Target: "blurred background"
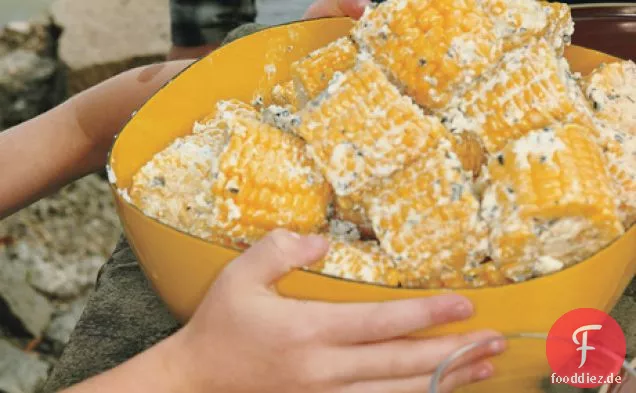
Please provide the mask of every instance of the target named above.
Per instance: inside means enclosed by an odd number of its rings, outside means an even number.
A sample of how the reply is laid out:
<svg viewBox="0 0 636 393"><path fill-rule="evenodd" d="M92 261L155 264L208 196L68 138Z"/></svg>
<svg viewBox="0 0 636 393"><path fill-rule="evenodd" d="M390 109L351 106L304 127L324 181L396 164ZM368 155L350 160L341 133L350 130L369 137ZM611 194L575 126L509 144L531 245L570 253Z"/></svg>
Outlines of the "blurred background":
<svg viewBox="0 0 636 393"><path fill-rule="evenodd" d="M108 259L121 233L108 186L103 177L97 174L78 181L55 194L0 222L0 393L33 393L45 379L61 353L82 311L100 268ZM40 114L71 96L129 68L163 60L171 47L169 0L0 0L0 132ZM257 23L278 24L301 18L311 0L257 0Z"/></svg>

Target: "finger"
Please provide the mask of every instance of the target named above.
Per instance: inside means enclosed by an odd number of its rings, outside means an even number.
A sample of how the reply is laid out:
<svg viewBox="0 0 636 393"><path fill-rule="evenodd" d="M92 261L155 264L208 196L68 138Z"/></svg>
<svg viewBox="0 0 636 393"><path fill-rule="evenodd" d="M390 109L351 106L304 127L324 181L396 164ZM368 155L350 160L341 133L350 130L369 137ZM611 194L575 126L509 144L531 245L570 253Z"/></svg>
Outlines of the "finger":
<svg viewBox="0 0 636 393"><path fill-rule="evenodd" d="M430 381L428 391L431 393L451 393L464 386L491 378L494 373L494 366L488 361L482 361L476 364L466 366L451 372L442 379L439 388L435 391L429 388L431 384Z"/></svg>
<svg viewBox="0 0 636 393"><path fill-rule="evenodd" d="M326 17L346 16L357 19L362 15L366 6L370 4L370 0L317 0L307 10L303 17L304 19L308 19Z"/></svg>
<svg viewBox="0 0 636 393"><path fill-rule="evenodd" d="M399 379L367 381L346 385L339 391L342 393L384 393L388 392L395 393L451 393L463 386L482 381L491 377L494 372L494 367L488 362L480 362L480 363L464 367L453 372L446 376L436 390L431 389L432 376L428 375Z"/></svg>
<svg viewBox="0 0 636 393"><path fill-rule="evenodd" d="M379 379L392 379L405 378L431 374L438 368L441 363L459 350L471 344L503 337L494 331L481 331L462 335L452 335L430 339L404 339L376 344L369 344L356 347L338 348L332 357L337 364L343 379L349 381ZM501 341L492 341L495 345L482 345L453 362L447 371L451 372L489 356L495 356L501 353L505 348Z"/></svg>
<svg viewBox="0 0 636 393"><path fill-rule="evenodd" d="M304 304L305 310L316 316L317 329L326 341L336 344L359 344L387 340L405 336L419 330L466 319L473 315L473 307L469 300L459 295L448 294L438 296L378 303L338 304L314 303Z"/></svg>
<svg viewBox="0 0 636 393"><path fill-rule="evenodd" d="M359 19L363 14L366 7L370 4L370 0L339 0L339 7L343 14L354 19Z"/></svg>
<svg viewBox="0 0 636 393"><path fill-rule="evenodd" d="M258 242L236 259L227 267L223 278L244 286L267 286L283 276L292 269L309 265L318 261L325 256L328 249L328 243L323 237L315 235L301 236L283 229L278 229L273 231Z"/></svg>

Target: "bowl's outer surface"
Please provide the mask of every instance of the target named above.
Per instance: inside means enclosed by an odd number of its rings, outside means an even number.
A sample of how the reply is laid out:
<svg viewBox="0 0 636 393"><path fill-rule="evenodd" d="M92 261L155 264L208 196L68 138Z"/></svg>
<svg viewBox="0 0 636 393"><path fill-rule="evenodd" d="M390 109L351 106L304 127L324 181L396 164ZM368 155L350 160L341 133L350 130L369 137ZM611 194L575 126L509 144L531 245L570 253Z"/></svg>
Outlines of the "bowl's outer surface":
<svg viewBox="0 0 636 393"><path fill-rule="evenodd" d="M175 138L190 133L193 121L211 112L217 100L235 98L250 102L254 97L254 91L268 91L276 83L288 78L290 62L346 34L352 25L350 19L338 18L309 21L272 28L238 40L197 62L168 84L141 108L118 136L111 153L110 164L117 179L117 188L130 187L133 174ZM504 333L531 332L547 332L556 319L572 309L586 307L608 310L613 307L636 272L636 227L612 245L588 260L557 274L523 283L496 288L454 291L470 298L475 304L477 314L470 320L416 333L417 337L470 331L485 328L495 329ZM194 311L206 291L225 265L237 256L238 252L191 237L147 217L114 192L117 206L126 235L146 274L171 311L182 321L186 321ZM303 271L293 271L279 281L277 287L282 295L294 298L339 302L363 302L431 296L445 291L398 289L352 282ZM469 391L511 391L506 379L517 378L514 391L521 392L518 377L536 375L539 370L548 372L544 353L525 349L519 343L496 362L502 377L486 384L477 385ZM617 59L588 49L573 47L567 53L574 69L584 73L601 62L611 62ZM276 73L267 75L265 65L275 64Z"/></svg>
<svg viewBox="0 0 636 393"><path fill-rule="evenodd" d="M572 5L572 15L575 20L575 33L573 39L574 44L585 47L594 48L608 54L625 59L636 59L636 3L630 3L604 4L597 4Z"/></svg>

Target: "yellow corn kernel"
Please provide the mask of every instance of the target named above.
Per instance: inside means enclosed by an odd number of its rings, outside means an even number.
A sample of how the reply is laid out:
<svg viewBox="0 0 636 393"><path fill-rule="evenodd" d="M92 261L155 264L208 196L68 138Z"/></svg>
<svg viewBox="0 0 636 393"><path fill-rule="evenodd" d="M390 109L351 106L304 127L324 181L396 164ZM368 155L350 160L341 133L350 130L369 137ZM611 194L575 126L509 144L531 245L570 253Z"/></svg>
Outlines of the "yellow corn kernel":
<svg viewBox="0 0 636 393"><path fill-rule="evenodd" d="M563 54L565 47L571 43L571 39L574 32L574 24L571 13L571 9L567 3L552 2L546 1L540 1L539 3L541 4L547 16L548 25L545 35L546 39L556 51L559 56Z"/></svg>
<svg viewBox="0 0 636 393"><path fill-rule="evenodd" d="M177 139L165 149L157 154L135 174L129 193L133 204L139 208L146 215L156 219L172 227L201 238L211 240L218 240L213 220L215 205L214 197L211 192L213 181L211 174L225 143L226 137L224 131L216 130L187 136Z"/></svg>
<svg viewBox="0 0 636 393"><path fill-rule="evenodd" d="M311 266L309 270L335 277L368 283L396 286L400 285L400 278L395 264L388 255L384 253L375 241L359 241L347 242L336 239L331 239L328 253L321 261Z"/></svg>
<svg viewBox="0 0 636 393"><path fill-rule="evenodd" d="M599 67L582 80L582 87L585 95L591 103L595 117L619 130L636 135L636 63L629 61L620 61L614 63L606 64Z"/></svg>
<svg viewBox="0 0 636 393"><path fill-rule="evenodd" d="M273 88L271 96L272 104L275 105L288 108L292 111L298 110L298 103L294 83L293 81L289 81L282 84L277 85Z"/></svg>
<svg viewBox="0 0 636 393"><path fill-rule="evenodd" d="M619 219L612 181L608 173L601 149L583 126L575 124L566 124L555 128L532 132L518 140L510 142L500 154L492 157L488 167L490 182L482 200L482 217L490 224L490 241L491 257L512 280L521 281L534 276L550 273L588 258L621 235L624 229Z"/></svg>
<svg viewBox="0 0 636 393"><path fill-rule="evenodd" d="M495 153L502 149L509 140L517 139L531 131L545 127L557 122L584 119L592 121L579 87L568 77L568 66L565 60L558 57L545 40L538 40L529 45L507 53L499 68L463 95L456 97L442 116L442 122L454 133L473 132L480 136L488 153Z"/></svg>
<svg viewBox="0 0 636 393"><path fill-rule="evenodd" d="M411 275L407 281L433 282L442 272L460 270L467 266L473 266L485 259L487 244L487 227L479 218L479 202L473 193L471 174L465 172L456 156L450 152L450 142L429 153L389 178L382 180L369 194L364 203L382 248L399 264L401 271L409 271Z"/></svg>
<svg viewBox="0 0 636 393"><path fill-rule="evenodd" d="M313 52L304 58L292 64L291 69L291 73L298 96L298 100L301 106L307 102L314 99L327 88L335 73L340 72L344 72L350 69L355 65L357 53L357 49L351 40L346 36L335 41L328 45Z"/></svg>
<svg viewBox="0 0 636 393"><path fill-rule="evenodd" d="M305 154L304 142L300 139L249 116L236 116L229 122L231 133L226 145L218 160L218 170L213 173L216 179L211 189L215 199L215 223L218 228L233 238L251 244L273 229L281 227L301 233L317 232L326 225L327 210L331 200L331 190L328 184L315 168L310 158Z"/></svg>
<svg viewBox="0 0 636 393"><path fill-rule="evenodd" d="M426 115L407 97L401 95L373 62L364 60L357 66L336 78L319 98L309 103L299 114L301 121L296 131L307 143L308 152L334 189L337 196L346 196L365 190L376 180L387 176L400 169L438 144L448 133L436 118Z"/></svg>
<svg viewBox="0 0 636 393"><path fill-rule="evenodd" d="M475 134L471 132L463 132L456 135L452 135L450 139L453 145L453 150L462 164L465 171L470 172L476 177L480 174L482 166L487 163L487 155L480 138Z"/></svg>

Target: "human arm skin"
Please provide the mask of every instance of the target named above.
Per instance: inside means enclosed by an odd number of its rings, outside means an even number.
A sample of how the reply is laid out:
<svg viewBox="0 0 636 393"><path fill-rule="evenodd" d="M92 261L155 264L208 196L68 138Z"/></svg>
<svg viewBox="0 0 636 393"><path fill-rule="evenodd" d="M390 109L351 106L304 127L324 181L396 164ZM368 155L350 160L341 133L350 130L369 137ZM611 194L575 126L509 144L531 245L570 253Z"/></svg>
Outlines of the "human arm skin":
<svg viewBox="0 0 636 393"><path fill-rule="evenodd" d="M70 183L105 166L108 152L115 136L134 112L162 86L192 62L190 61L178 61L137 68L127 71L73 97L64 103L37 117L0 133L0 219L5 217Z"/></svg>

